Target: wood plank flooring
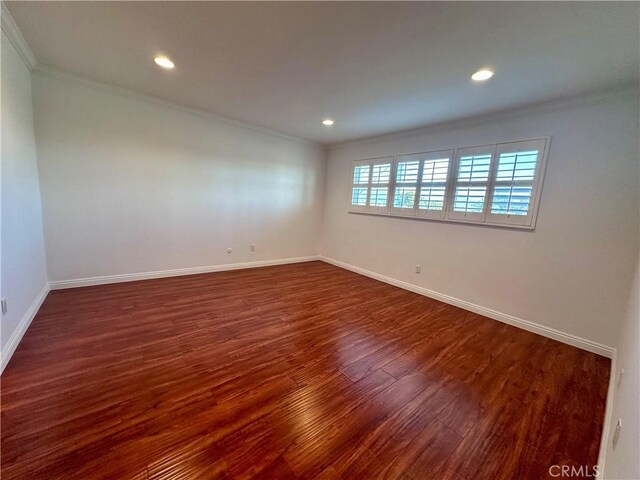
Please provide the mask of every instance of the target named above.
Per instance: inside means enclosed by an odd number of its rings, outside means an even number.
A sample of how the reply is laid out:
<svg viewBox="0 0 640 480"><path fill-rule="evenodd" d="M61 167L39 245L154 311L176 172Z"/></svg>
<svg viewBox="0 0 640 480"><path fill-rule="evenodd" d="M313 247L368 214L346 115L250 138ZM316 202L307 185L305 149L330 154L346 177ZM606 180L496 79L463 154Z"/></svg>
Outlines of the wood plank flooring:
<svg viewBox="0 0 640 480"><path fill-rule="evenodd" d="M1 399L1 473L3 479L317 479L397 479L547 479L549 465L594 466L597 460L610 366L607 359L320 262L309 263L55 291L50 293L3 375Z"/></svg>

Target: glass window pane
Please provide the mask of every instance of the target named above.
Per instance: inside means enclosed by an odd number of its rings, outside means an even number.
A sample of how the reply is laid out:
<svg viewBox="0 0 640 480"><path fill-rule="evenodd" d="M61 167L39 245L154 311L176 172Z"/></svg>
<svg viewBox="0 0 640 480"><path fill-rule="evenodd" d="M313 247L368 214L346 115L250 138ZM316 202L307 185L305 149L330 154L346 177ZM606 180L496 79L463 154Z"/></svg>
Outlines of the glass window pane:
<svg viewBox="0 0 640 480"><path fill-rule="evenodd" d="M383 207L387 206L388 186L383 188L372 188L370 198L370 206L379 206Z"/></svg>
<svg viewBox="0 0 640 480"><path fill-rule="evenodd" d="M491 210L491 214L525 215L528 214L532 191L532 187L525 187L508 186L504 187L496 187L494 193Z"/></svg>
<svg viewBox="0 0 640 480"><path fill-rule="evenodd" d="M354 167L354 177L353 184L367 184L369 180L369 172L370 168L369 165L359 165Z"/></svg>
<svg viewBox="0 0 640 480"><path fill-rule="evenodd" d="M455 191L453 210L457 212L476 213L482 213L484 208L484 204L486 192L486 187L457 187Z"/></svg>
<svg viewBox="0 0 640 480"><path fill-rule="evenodd" d="M378 165L374 165L372 171L372 184L388 184L390 177L391 164L380 164Z"/></svg>
<svg viewBox="0 0 640 480"><path fill-rule="evenodd" d="M352 189L352 205L362 206L366 205L367 197L367 187L362 188L356 187Z"/></svg>
<svg viewBox="0 0 640 480"><path fill-rule="evenodd" d="M415 200L416 187L397 187L395 191L394 198L394 204L393 204L395 208L413 208Z"/></svg>
<svg viewBox="0 0 640 480"><path fill-rule="evenodd" d="M423 187L420 192L419 203L418 208L425 210L433 210L440 211L443 209L444 201L445 188L441 187L427 188Z"/></svg>
<svg viewBox="0 0 640 480"><path fill-rule="evenodd" d="M407 162L398 162L397 169L397 174L396 179L397 183L417 183L419 166L420 161L409 161Z"/></svg>
<svg viewBox="0 0 640 480"><path fill-rule="evenodd" d="M449 163L449 159L426 160L424 163L422 178L422 183L442 183L446 182Z"/></svg>
<svg viewBox="0 0 640 480"><path fill-rule="evenodd" d="M533 180L535 173L536 166L538 155L538 151L527 151L525 152L514 152L502 153L499 158L498 169L496 179L498 181L529 180Z"/></svg>
<svg viewBox="0 0 640 480"><path fill-rule="evenodd" d="M474 156L462 156L460 159L458 173L458 181L469 182L474 181L487 181L488 179L491 160L491 155L476 155Z"/></svg>

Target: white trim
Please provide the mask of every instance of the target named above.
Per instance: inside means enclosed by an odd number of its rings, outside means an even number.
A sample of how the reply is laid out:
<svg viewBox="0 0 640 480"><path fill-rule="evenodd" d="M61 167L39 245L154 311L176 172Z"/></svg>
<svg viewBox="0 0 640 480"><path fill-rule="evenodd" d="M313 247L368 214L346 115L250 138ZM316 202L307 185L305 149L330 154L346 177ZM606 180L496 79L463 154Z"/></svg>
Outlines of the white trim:
<svg viewBox="0 0 640 480"><path fill-rule="evenodd" d="M400 215L396 214L382 213L367 211L360 211L352 209L346 213L360 215L386 217L384 218L402 219L417 220L431 222L442 222L454 224L469 225L479 227L502 228L512 230L534 231L534 227L523 225L489 222L480 222L472 220L453 219L444 217L442 218L437 218L422 216Z"/></svg>
<svg viewBox="0 0 640 480"><path fill-rule="evenodd" d="M384 159L392 158L391 176L387 189L387 205L383 207L373 207L369 205L371 189L371 173L369 179L366 205L353 205L352 193L349 198L348 213L354 213L392 217L483 225L525 230L535 230L543 182L549 151L550 137L541 137L476 146L451 148L444 150L416 153L407 153L390 157L378 157ZM504 150L518 149L520 145L536 144L531 149L537 148L539 160L536 165L536 170L531 185L532 191L527 215L492 214L490 210L494 193L500 153ZM445 183L445 193L442 211L420 211L419 206L419 198L423 184L422 179L424 164L429 157L447 154L450 159ZM462 156L490 156L489 169L486 180L470 180L466 181L458 179L460 160ZM457 188L474 188L485 188L485 193L482 212L461 212L454 209ZM416 161L409 158L419 159L419 167L416 182L398 182L397 175L399 162ZM394 206L396 188L415 188L413 208L399 208ZM359 159L353 161L352 176L352 188L358 187L353 182L357 165L373 165L373 159Z"/></svg>
<svg viewBox="0 0 640 480"><path fill-rule="evenodd" d="M616 387L618 379L617 374L617 349L613 349L613 353L611 357L611 370L607 396L604 421L601 437L598 459L597 463L598 467L598 473L595 479L604 480L604 475L606 455L607 446L610 438L611 430L611 425L613 417L613 407Z"/></svg>
<svg viewBox="0 0 640 480"><path fill-rule="evenodd" d="M161 278L188 275L243 269L298 263L320 260L319 256L313 254L312 256L294 257L279 259L248 262L176 269L135 273L122 274L75 279L67 280L53 281L49 283L51 289L54 290L117 283Z"/></svg>
<svg viewBox="0 0 640 480"><path fill-rule="evenodd" d="M446 197L445 206L445 218L452 220L458 220L473 223L486 223L486 218L487 208L491 187L493 170L496 163L496 151L499 144L485 145L468 147L456 148L452 163L452 167L448 174L452 177L451 188ZM485 188L485 194L483 200L482 212L467 212L465 207L465 211L456 211L454 208L455 204L456 192L458 188L469 189L474 188ZM463 156L468 157L484 157L489 156L489 164L486 180L472 180L470 171L468 181L463 181L459 180L459 175L460 161Z"/></svg>
<svg viewBox="0 0 640 480"><path fill-rule="evenodd" d="M215 120L237 127L281 138L301 144L326 150L326 145L299 137L231 118L201 109L186 106L151 95L145 94L128 88L115 86L110 84L94 80L49 65L39 64L34 68L33 73L43 76L102 91L108 92L162 106L208 119Z"/></svg>
<svg viewBox="0 0 640 480"><path fill-rule="evenodd" d="M381 157L359 160L354 162L352 169L350 197L349 200L349 210L357 212L387 214L389 210L389 199L388 197L390 190L394 173L393 169L394 161L394 157ZM387 188L387 205L383 207L370 205L372 188ZM389 164L389 182L385 183L373 183L373 171L375 166ZM367 192L366 201L366 205L353 205L353 188L366 188ZM355 183L355 169L359 166L369 166L369 171L367 183Z"/></svg>
<svg viewBox="0 0 640 480"><path fill-rule="evenodd" d="M521 225L530 226L533 230L536 224L548 158L551 137L547 137L534 140L501 144L497 145L495 153L494 163L492 167L489 189L487 193L487 205L485 221L492 221L492 223L501 223L511 225ZM511 180L506 182L498 179L498 170L500 165L501 155L506 152L521 151L526 148L525 145L531 145L528 150L538 152L534 174L532 180L521 181L522 186L531 186L531 193L529 206L527 216L522 216L499 214L492 214L492 208L493 200L497 186L516 186L520 182L515 179L515 173Z"/></svg>
<svg viewBox="0 0 640 480"><path fill-rule="evenodd" d="M1 2L1 12L0 16L1 20L1 27L25 64L30 71L37 67L37 60L10 13L4 2Z"/></svg>
<svg viewBox="0 0 640 480"><path fill-rule="evenodd" d="M319 259L325 262L395 286L422 295L438 300L487 317L564 343L612 359L615 352L613 347L595 342L572 334L567 333L504 313L500 312L460 299L396 279L321 255Z"/></svg>
<svg viewBox="0 0 640 480"><path fill-rule="evenodd" d="M9 362L12 356L41 306L50 290L49 284L46 284L22 318L10 337L0 355L0 374L2 373Z"/></svg>

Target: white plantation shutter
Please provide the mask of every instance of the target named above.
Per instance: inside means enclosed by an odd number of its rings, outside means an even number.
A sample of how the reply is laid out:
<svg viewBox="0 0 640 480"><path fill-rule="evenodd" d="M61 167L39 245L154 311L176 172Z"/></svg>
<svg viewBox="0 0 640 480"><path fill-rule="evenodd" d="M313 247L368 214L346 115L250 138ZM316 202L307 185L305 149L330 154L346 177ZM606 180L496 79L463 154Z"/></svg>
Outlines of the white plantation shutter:
<svg viewBox="0 0 640 480"><path fill-rule="evenodd" d="M496 163L493 174L493 179L490 203L486 221L492 223L519 225L531 225L534 208L534 203L537 199L542 157L545 151L546 143L545 139L510 143L498 145L496 151Z"/></svg>
<svg viewBox="0 0 640 480"><path fill-rule="evenodd" d="M426 218L443 219L445 214L447 187L449 179L449 168L453 152L450 150L397 156L395 160L393 192L390 210L392 214L407 216L417 216Z"/></svg>
<svg viewBox="0 0 640 480"><path fill-rule="evenodd" d="M388 198L391 176L392 158L387 159L381 159L381 161L375 161L372 163L371 190L369 202L368 206L370 210L382 212L388 211Z"/></svg>
<svg viewBox="0 0 640 480"><path fill-rule="evenodd" d="M357 162L354 166L351 203L352 209L363 209L367 206L369 184L371 169L369 163Z"/></svg>
<svg viewBox="0 0 640 480"><path fill-rule="evenodd" d="M351 196L350 211L419 218L533 229L535 225L546 161L549 138L462 148L450 150L402 155L354 162Z"/></svg>
<svg viewBox="0 0 640 480"><path fill-rule="evenodd" d="M475 147L457 149L456 156L454 183L448 215L449 218L470 221L484 221L489 190L490 175L494 157L495 145Z"/></svg>
<svg viewBox="0 0 640 480"><path fill-rule="evenodd" d="M421 163L420 159L410 155L406 156L397 157L395 164L395 178L391 205L391 209L395 214L410 215L414 215L418 187L418 183L421 167Z"/></svg>
<svg viewBox="0 0 640 480"><path fill-rule="evenodd" d="M351 199L350 210L355 211L375 212L384 213L388 211L388 199L391 176L391 171L393 160L392 156L383 158L358 161L354 163L352 182Z"/></svg>
<svg viewBox="0 0 640 480"><path fill-rule="evenodd" d="M453 151L440 151L423 154L422 167L417 198L416 215L427 218L440 219L444 218L446 211L446 203L448 192L448 187L451 161L453 157Z"/></svg>

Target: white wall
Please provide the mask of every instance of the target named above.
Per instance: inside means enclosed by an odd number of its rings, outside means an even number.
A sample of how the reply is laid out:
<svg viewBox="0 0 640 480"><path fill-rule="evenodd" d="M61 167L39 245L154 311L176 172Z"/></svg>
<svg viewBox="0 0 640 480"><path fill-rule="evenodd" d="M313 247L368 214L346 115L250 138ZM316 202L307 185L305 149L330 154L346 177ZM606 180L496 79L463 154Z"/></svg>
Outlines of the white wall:
<svg viewBox="0 0 640 480"><path fill-rule="evenodd" d="M627 89L570 101L563 104L491 117L338 146L329 151L322 255L380 274L609 346L616 345L619 321L623 316L638 249L639 194L638 189L639 163L638 142L639 114L637 90ZM536 230L532 232L440 222L393 218L348 213L352 160L523 139L551 135L551 146ZM414 264L422 264L422 275L414 274Z"/></svg>
<svg viewBox="0 0 640 480"><path fill-rule="evenodd" d="M37 145L43 203L44 227L50 280L55 281L316 255L321 235L322 199L326 152L319 146L236 125L78 80L36 72L33 79ZM249 244L256 244L256 252L250 252ZM233 254L226 254L227 247L233 248Z"/></svg>
<svg viewBox="0 0 640 480"><path fill-rule="evenodd" d="M621 380L616 382L610 428L610 435L607 441L605 468L603 478L608 480L619 479L637 480L640 476L640 373L640 312L639 308L640 274L640 264L638 264L627 307L627 313L622 323L618 337L616 366L618 371L623 368L624 374ZM622 419L622 427L617 446L613 450L613 438L618 417Z"/></svg>
<svg viewBox="0 0 640 480"><path fill-rule="evenodd" d="M31 84L31 74L3 29L1 45L1 111L2 117L1 134L1 296L7 299L8 311L1 321L2 369L4 367L26 327L29 320L30 310L39 306L40 295L47 286L47 277L43 238L41 204L34 135Z"/></svg>

